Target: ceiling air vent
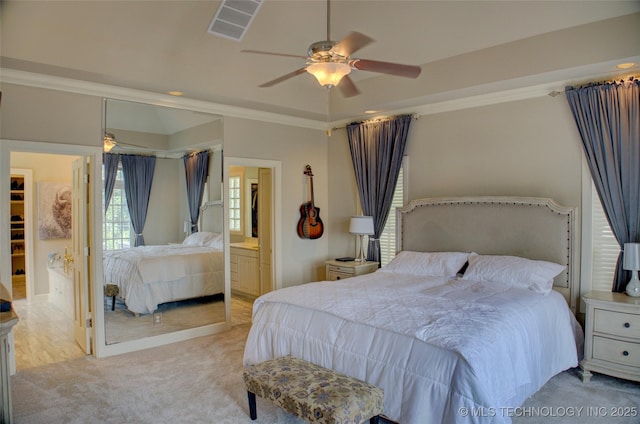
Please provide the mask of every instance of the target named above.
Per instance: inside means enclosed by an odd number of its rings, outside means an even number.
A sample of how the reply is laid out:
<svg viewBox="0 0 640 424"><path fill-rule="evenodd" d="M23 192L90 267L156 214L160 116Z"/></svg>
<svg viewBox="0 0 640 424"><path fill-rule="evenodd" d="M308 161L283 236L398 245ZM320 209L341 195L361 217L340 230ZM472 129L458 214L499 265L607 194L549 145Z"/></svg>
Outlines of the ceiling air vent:
<svg viewBox="0 0 640 424"><path fill-rule="evenodd" d="M237 41L241 41L243 37L262 4L264 0L223 0L207 31L211 34Z"/></svg>

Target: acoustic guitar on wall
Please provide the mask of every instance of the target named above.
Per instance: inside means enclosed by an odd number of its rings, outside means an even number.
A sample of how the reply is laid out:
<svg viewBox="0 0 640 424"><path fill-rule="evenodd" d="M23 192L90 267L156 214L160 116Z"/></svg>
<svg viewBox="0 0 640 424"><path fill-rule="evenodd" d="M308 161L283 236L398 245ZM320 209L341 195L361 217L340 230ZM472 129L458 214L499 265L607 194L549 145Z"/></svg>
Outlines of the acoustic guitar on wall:
<svg viewBox="0 0 640 424"><path fill-rule="evenodd" d="M300 218L297 227L297 232L300 238L316 239L322 237L324 229L322 221L320 218L320 209L316 207L314 203L313 176L310 165L306 165L305 168L304 174L309 177L310 189L310 200L302 204L300 208Z"/></svg>

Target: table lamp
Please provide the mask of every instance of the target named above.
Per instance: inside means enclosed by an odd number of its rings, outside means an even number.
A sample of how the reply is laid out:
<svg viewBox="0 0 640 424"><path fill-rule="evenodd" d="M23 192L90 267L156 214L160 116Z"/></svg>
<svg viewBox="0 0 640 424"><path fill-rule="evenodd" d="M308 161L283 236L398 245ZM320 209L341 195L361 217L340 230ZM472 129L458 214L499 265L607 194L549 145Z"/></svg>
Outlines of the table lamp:
<svg viewBox="0 0 640 424"><path fill-rule="evenodd" d="M632 271L632 276L626 287L626 294L633 297L640 297L640 282L638 276L638 270L640 270L640 243L625 243L624 246L623 269Z"/></svg>
<svg viewBox="0 0 640 424"><path fill-rule="evenodd" d="M364 253L363 235L373 235L374 231L373 216L352 216L350 222L349 232L352 234L358 235L360 244L358 256L355 261L362 262L367 262Z"/></svg>

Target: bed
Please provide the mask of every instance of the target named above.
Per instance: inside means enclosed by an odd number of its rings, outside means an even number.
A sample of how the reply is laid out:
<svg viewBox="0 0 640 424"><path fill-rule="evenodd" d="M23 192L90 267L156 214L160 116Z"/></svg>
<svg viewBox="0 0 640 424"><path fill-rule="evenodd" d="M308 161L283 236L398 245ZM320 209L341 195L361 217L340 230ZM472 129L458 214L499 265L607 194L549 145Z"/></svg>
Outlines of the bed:
<svg viewBox="0 0 640 424"><path fill-rule="evenodd" d="M253 318L244 353L244 366L289 354L366 381L384 389L384 415L399 423L437 423L470 422L509 423L516 408L557 373L578 365L583 339L582 331L574 316L579 291L575 279L575 209L557 206L552 200L540 198L484 197L415 200L397 213L399 254L389 264L374 273L333 282L317 282L281 289L259 297L254 303Z"/></svg>
<svg viewBox="0 0 640 424"><path fill-rule="evenodd" d="M180 244L145 246L107 251L103 252L104 279L105 285L113 284L118 286L118 297L122 299L129 310L135 314L148 314L156 310L160 304L224 293L224 254L222 233L199 232L190 235Z"/></svg>

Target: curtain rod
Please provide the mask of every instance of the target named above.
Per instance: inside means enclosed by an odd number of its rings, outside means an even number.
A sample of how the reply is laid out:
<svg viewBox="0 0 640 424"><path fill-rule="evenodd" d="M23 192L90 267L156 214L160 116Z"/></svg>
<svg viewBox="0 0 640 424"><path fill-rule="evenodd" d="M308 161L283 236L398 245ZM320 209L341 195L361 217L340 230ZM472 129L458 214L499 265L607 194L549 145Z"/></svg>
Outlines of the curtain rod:
<svg viewBox="0 0 640 424"><path fill-rule="evenodd" d="M626 75L620 78L614 78L605 80L589 81L577 84L572 85L568 85L567 87L576 88L586 87L594 85L603 84L620 83L618 82L631 81L640 78L640 75L630 74L631 75ZM554 90L548 93L549 96L554 97L565 93L566 89L564 90Z"/></svg>
<svg viewBox="0 0 640 424"><path fill-rule="evenodd" d="M402 114L377 118L372 118L360 121L358 122L360 123L375 122L382 121L395 118L396 117L404 115L410 115L414 120L418 120L419 119L421 115L417 114L413 113L415 114ZM357 122L358 121L351 123L333 127L332 128L328 130L329 136L331 131L338 129L346 128L346 126L350 125Z"/></svg>

